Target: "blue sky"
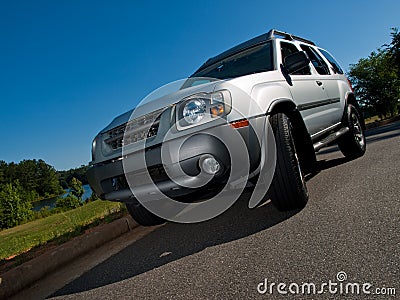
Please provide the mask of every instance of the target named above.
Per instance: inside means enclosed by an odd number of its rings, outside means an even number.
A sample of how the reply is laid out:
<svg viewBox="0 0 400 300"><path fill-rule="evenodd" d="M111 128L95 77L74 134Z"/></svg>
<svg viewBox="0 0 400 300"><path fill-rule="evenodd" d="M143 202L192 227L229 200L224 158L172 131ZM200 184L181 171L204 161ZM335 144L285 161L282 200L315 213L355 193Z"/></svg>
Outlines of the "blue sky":
<svg viewBox="0 0 400 300"><path fill-rule="evenodd" d="M319 45L330 50L345 69L383 44L390 42L390 27L400 27L400 2L396 0L368 1L156 1L15 1L0 1L0 146L0 160L17 162L23 159L41 158L58 169L67 169L89 163L91 142L95 135L116 116L130 109L151 91L165 84L189 75L208 58L241 42L275 28L314 40Z"/></svg>

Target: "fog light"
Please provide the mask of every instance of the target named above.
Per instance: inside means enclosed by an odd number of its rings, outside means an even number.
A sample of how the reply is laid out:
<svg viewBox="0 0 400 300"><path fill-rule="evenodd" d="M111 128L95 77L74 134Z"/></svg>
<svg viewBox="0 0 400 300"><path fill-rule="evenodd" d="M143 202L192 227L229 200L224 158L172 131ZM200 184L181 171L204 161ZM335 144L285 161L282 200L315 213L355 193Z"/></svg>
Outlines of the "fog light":
<svg viewBox="0 0 400 300"><path fill-rule="evenodd" d="M205 158L201 161L201 169L207 173L211 175L213 175L217 173L221 168L220 164L218 162L214 157L210 156Z"/></svg>

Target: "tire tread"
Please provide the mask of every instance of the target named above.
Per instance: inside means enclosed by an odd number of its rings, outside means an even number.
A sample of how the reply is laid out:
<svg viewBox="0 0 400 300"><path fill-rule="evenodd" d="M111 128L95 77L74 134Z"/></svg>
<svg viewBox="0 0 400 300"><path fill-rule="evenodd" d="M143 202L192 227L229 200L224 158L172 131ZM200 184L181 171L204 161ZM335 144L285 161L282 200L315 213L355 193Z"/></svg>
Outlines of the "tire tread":
<svg viewBox="0 0 400 300"><path fill-rule="evenodd" d="M281 113L277 113L271 117L270 121L275 137L277 152L277 159L276 170L269 191L273 203L278 209L283 211L302 208L306 205L308 198L307 190L301 179L301 176L297 167L297 160L295 154L295 147L290 126L290 121L286 115Z"/></svg>
<svg viewBox="0 0 400 300"><path fill-rule="evenodd" d="M143 226L150 226L157 225L165 223L165 220L152 213L140 204L130 203L126 203L126 206L128 211L134 220L139 224Z"/></svg>

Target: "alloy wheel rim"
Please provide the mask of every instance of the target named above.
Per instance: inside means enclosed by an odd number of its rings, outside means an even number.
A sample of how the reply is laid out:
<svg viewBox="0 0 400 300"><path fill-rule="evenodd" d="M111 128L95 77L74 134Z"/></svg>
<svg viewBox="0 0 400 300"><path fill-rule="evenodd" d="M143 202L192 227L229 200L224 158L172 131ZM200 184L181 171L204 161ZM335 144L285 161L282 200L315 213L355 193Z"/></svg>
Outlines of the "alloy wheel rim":
<svg viewBox="0 0 400 300"><path fill-rule="evenodd" d="M362 148L364 147L365 143L365 138L363 132L362 126L359 119L357 115L353 113L351 116L353 131L354 138L358 145Z"/></svg>

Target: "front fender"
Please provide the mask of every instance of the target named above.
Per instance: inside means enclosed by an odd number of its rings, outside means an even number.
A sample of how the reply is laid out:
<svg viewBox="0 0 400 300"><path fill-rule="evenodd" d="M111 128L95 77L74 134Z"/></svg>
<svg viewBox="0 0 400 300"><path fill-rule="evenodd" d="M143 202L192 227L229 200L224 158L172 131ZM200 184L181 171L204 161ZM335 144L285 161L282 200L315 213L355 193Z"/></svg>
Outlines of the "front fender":
<svg viewBox="0 0 400 300"><path fill-rule="evenodd" d="M265 83L259 84L253 87L251 94L252 99L254 99L258 105L264 112L264 113L268 113L272 111L274 106L278 103L285 101L293 103L293 106L295 106L292 95L288 87L285 87L286 83L282 82L274 82L272 83Z"/></svg>

